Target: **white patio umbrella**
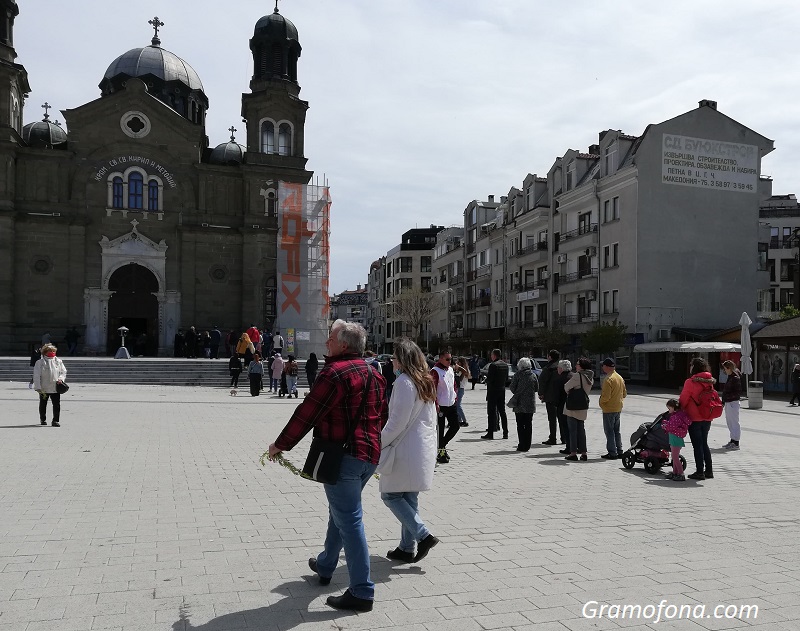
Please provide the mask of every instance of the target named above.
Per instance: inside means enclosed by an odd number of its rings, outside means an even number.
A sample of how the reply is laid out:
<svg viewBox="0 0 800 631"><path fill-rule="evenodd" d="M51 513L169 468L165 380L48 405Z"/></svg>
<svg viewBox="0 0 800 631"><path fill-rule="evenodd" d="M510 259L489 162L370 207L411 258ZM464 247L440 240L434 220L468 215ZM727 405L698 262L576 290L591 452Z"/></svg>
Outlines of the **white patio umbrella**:
<svg viewBox="0 0 800 631"><path fill-rule="evenodd" d="M743 312L739 322L741 326L741 372L746 375L750 375L753 371L753 367L751 358L752 348L751 340L749 331L749 327L752 323L752 321L746 312Z"/></svg>

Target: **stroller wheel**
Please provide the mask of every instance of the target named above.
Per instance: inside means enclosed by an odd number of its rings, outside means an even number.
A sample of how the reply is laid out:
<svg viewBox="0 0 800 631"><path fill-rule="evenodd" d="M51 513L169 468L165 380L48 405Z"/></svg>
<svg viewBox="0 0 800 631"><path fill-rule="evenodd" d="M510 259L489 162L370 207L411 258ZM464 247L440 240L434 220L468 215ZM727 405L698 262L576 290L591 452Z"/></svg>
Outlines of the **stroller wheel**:
<svg viewBox="0 0 800 631"><path fill-rule="evenodd" d="M680 457L679 455L679 459L681 463L682 467L685 472L687 465L686 459L681 455Z"/></svg>
<svg viewBox="0 0 800 631"><path fill-rule="evenodd" d="M623 453L622 460L623 467L627 469L631 469L635 466L636 458L632 451L627 451Z"/></svg>
<svg viewBox="0 0 800 631"><path fill-rule="evenodd" d="M658 458L648 457L644 462L644 466L646 471L651 474L658 473L662 465L662 463Z"/></svg>

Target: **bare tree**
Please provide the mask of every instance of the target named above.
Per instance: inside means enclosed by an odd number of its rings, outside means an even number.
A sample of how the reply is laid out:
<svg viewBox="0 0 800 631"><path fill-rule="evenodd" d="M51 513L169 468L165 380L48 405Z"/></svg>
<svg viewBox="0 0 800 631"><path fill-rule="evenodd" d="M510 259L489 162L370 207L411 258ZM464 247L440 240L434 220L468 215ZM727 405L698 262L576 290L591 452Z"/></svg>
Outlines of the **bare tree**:
<svg viewBox="0 0 800 631"><path fill-rule="evenodd" d="M419 288L405 289L390 300L396 318L411 326L414 338L419 342L423 326L431 317L435 313L440 310L441 292L424 291Z"/></svg>

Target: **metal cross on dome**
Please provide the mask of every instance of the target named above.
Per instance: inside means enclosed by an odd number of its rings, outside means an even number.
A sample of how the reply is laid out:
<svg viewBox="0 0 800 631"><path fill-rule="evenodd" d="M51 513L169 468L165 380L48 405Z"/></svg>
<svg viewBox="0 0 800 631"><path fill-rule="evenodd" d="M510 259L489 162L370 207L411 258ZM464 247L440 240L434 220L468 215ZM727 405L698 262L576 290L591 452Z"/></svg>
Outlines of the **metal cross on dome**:
<svg viewBox="0 0 800 631"><path fill-rule="evenodd" d="M229 130L231 133L230 141L234 143L235 139L234 135L236 131L238 131L234 126L230 126L232 127L228 128L228 132Z"/></svg>
<svg viewBox="0 0 800 631"><path fill-rule="evenodd" d="M165 25L156 15L153 19L147 22L153 27L155 32L153 37L151 41L153 45L160 45L161 41L158 36L159 28Z"/></svg>
<svg viewBox="0 0 800 631"><path fill-rule="evenodd" d="M53 107L51 106L50 106L48 102L45 102L41 107L45 110L44 121L48 121L49 119L49 113L48 111Z"/></svg>

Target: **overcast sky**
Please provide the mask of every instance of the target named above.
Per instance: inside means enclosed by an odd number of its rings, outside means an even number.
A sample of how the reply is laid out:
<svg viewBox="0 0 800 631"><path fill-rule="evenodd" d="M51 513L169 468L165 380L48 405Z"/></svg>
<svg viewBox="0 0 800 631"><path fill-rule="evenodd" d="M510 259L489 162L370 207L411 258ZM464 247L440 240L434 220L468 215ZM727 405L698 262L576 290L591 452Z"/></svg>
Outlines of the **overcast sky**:
<svg viewBox="0 0 800 631"><path fill-rule="evenodd" d="M370 263L398 243L403 232L416 226L461 224L463 210L471 200L506 194L511 186L520 186L527 173L546 174L555 159L570 148L586 151L604 128L640 136L648 123L658 123L696 107L700 99L718 100L719 110L774 141L777 149L764 160L762 172L773 177L775 194L798 192L797 157L800 153L800 110L796 77L800 6L796 0L753 0L643 2L639 0L549 2L533 0L281 0L280 12L297 26L303 51L297 68L302 97L309 102L305 146L308 168L329 180L332 196L331 291L337 293L366 281ZM212 147L227 140L231 124L239 129L237 140L245 141L240 113L241 93L248 91L253 62L248 44L256 21L275 7L270 1L150 0L77 0L68 6L48 0L21 0L14 37L19 62L27 68L32 89L25 111L25 123L40 119L45 100L58 110L72 108L99 97L98 85L108 65L124 51L149 44L153 33L147 22L156 14L165 24L160 33L163 47L186 60L200 74L210 105L206 128Z"/></svg>

